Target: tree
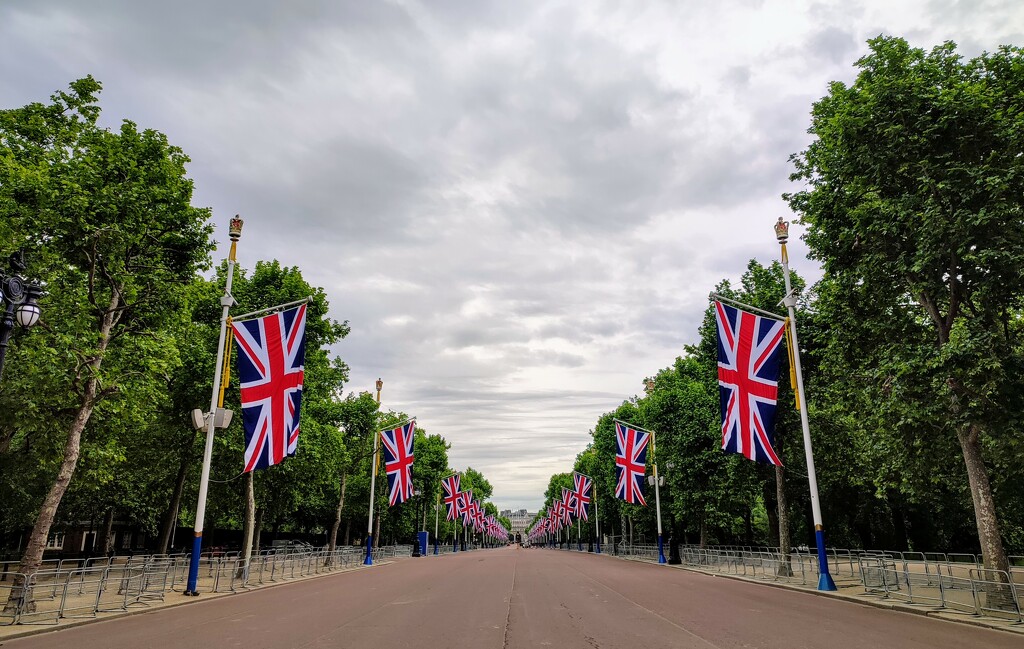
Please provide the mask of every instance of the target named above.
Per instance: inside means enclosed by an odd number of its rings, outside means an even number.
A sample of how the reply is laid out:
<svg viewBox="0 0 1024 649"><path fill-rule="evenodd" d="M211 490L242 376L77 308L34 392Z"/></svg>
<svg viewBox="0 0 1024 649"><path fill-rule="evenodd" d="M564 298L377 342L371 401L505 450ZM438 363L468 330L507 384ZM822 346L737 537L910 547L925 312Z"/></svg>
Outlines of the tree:
<svg viewBox="0 0 1024 649"><path fill-rule="evenodd" d="M999 437L1002 431L1019 431L1024 368L1019 321L1024 291L1019 272L1024 265L1024 222L1021 202L1024 186L1024 50L1010 46L964 61L950 41L927 52L898 38L880 37L869 41L870 53L855 63L861 71L851 86L833 81L828 94L814 105L809 133L816 137L806 150L790 158L797 168L791 179L806 183L806 188L785 197L807 227L805 239L848 315L843 322L860 319L837 334L833 349L893 398L916 403L915 435L926 441L937 435L955 434L966 468L985 568L1006 571L1009 563L1002 543L984 447L986 437Z"/></svg>
<svg viewBox="0 0 1024 649"><path fill-rule="evenodd" d="M134 123L125 120L117 133L97 127L99 83L88 77L72 84L70 93L55 93L49 106L34 104L18 109L0 111L0 211L15 223L16 241L34 246L41 259L33 269L48 285L46 344L61 364L50 368L64 388L64 400L51 406L67 414L62 456L51 486L42 503L18 569L21 575L33 573L40 564L50 527L77 466L83 436L95 409L107 400L115 410L127 393L159 392L160 377L177 363L176 352L163 325L177 310L186 284L207 261L211 249L209 211L191 206L192 182L185 176L186 155L155 130L139 131ZM7 606L12 608L22 595L23 577L17 577Z"/></svg>

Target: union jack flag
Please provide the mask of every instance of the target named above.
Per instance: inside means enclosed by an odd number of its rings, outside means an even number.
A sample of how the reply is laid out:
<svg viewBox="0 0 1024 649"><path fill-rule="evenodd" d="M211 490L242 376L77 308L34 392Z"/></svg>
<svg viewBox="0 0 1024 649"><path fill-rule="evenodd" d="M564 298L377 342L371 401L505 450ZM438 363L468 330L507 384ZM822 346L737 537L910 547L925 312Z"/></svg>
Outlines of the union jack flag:
<svg viewBox="0 0 1024 649"><path fill-rule="evenodd" d="M574 491L575 513L577 518L588 522L588 506L591 501L591 497L590 493L593 483L589 476L579 473L574 473Z"/></svg>
<svg viewBox="0 0 1024 649"><path fill-rule="evenodd" d="M457 513L462 516L462 521L464 525L468 525L472 523L473 511L472 505L473 499L472 491L466 491L464 492L460 492L457 505L459 509Z"/></svg>
<svg viewBox="0 0 1024 649"><path fill-rule="evenodd" d="M646 468L647 445L650 439L650 433L638 430L616 421L615 426L617 451L616 460L616 471L617 481L615 491L615 496L629 503L636 503L646 506L646 502L643 495L643 485Z"/></svg>
<svg viewBox="0 0 1024 649"><path fill-rule="evenodd" d="M718 369L722 434L722 449L729 453L738 453L754 461L782 465L772 446L775 414L777 399L781 344L784 334L784 321L762 317L715 301L718 336Z"/></svg>
<svg viewBox="0 0 1024 649"><path fill-rule="evenodd" d="M304 360L306 308L304 304L295 308L258 318L232 323L232 329L238 352L238 368L245 439L244 472L267 468L296 453L299 430L299 419L304 373Z"/></svg>
<svg viewBox="0 0 1024 649"><path fill-rule="evenodd" d="M575 504L572 492L569 489L562 487L563 499L562 501L563 505L561 513L563 521L566 526L570 526L572 523L572 515L575 511Z"/></svg>
<svg viewBox="0 0 1024 649"><path fill-rule="evenodd" d="M411 498L414 494L412 478L412 466L414 462L414 440L415 420L411 420L405 424L390 430L381 430L381 439L389 490L389 507L399 504Z"/></svg>
<svg viewBox="0 0 1024 649"><path fill-rule="evenodd" d="M444 491L444 504L446 507L446 521L456 521L459 513L459 503L460 475L456 473L443 479L442 484Z"/></svg>
<svg viewBox="0 0 1024 649"><path fill-rule="evenodd" d="M484 515L478 501L472 500L469 505L470 511L470 519L475 531L479 532L483 530Z"/></svg>

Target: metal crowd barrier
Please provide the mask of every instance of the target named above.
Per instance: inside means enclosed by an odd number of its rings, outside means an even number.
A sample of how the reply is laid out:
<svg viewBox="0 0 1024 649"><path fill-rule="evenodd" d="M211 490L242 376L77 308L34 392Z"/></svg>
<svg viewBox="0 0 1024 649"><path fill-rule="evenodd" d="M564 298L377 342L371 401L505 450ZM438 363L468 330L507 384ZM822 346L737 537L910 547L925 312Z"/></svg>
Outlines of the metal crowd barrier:
<svg viewBox="0 0 1024 649"><path fill-rule="evenodd" d="M25 577L15 572L17 564L13 562L0 563L0 625L23 624L56 624L64 618L94 617L100 613L123 610L164 600L167 593L182 590L187 579L191 556L187 554L111 557L82 560L54 560L43 562L39 570ZM252 556L248 565L238 553L205 553L200 557L198 589L213 592L234 592L284 580L332 572L363 565L364 548L345 546L328 553L326 548L297 552L262 551ZM374 561L411 553L411 546L383 546L373 549ZM24 584L11 607L6 606L15 583L22 576Z"/></svg>

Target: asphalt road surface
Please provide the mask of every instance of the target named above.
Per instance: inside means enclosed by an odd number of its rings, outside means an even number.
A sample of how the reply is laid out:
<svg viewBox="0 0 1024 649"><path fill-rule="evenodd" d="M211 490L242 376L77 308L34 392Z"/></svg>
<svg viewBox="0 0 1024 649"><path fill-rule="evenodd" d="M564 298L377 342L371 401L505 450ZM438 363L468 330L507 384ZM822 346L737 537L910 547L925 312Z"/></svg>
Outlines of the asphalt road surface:
<svg viewBox="0 0 1024 649"><path fill-rule="evenodd" d="M249 592L3 642L4 649L64 648L81 649L230 647L259 648L390 648L517 649L552 647L559 649L761 648L907 648L1022 649L1024 638L1018 635L885 610L819 596L599 555L552 550L508 548L405 560Z"/></svg>

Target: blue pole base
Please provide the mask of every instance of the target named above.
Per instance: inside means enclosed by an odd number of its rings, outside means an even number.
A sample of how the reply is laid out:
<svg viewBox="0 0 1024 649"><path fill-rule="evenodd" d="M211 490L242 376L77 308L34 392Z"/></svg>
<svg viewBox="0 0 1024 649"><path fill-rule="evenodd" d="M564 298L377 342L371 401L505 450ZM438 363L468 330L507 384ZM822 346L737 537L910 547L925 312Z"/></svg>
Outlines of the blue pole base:
<svg viewBox="0 0 1024 649"><path fill-rule="evenodd" d="M826 551L824 532L819 526L815 532L819 565L819 574L818 591L836 591L837 588L833 579L830 574Z"/></svg>
<svg viewBox="0 0 1024 649"><path fill-rule="evenodd" d="M435 539L433 555L439 555L439 548L437 540Z"/></svg>
<svg viewBox="0 0 1024 649"><path fill-rule="evenodd" d="M819 578L817 590L822 591L837 591L837 587L833 579L828 572L819 574Z"/></svg>
<svg viewBox="0 0 1024 649"><path fill-rule="evenodd" d="M189 573L186 588L183 594L187 596L198 596L197 584L202 543L202 532L196 532L193 541L192 553L190 559Z"/></svg>
<svg viewBox="0 0 1024 649"><path fill-rule="evenodd" d="M599 540L596 544L595 549L595 553L600 554L601 552L601 548Z"/></svg>
<svg viewBox="0 0 1024 649"><path fill-rule="evenodd" d="M663 550L663 538L659 533L658 542L658 552L659 556L658 561L659 564L666 564L667 562Z"/></svg>
<svg viewBox="0 0 1024 649"><path fill-rule="evenodd" d="M373 565L372 557L372 553L373 539L372 535L368 535L366 546L366 553L363 565Z"/></svg>

